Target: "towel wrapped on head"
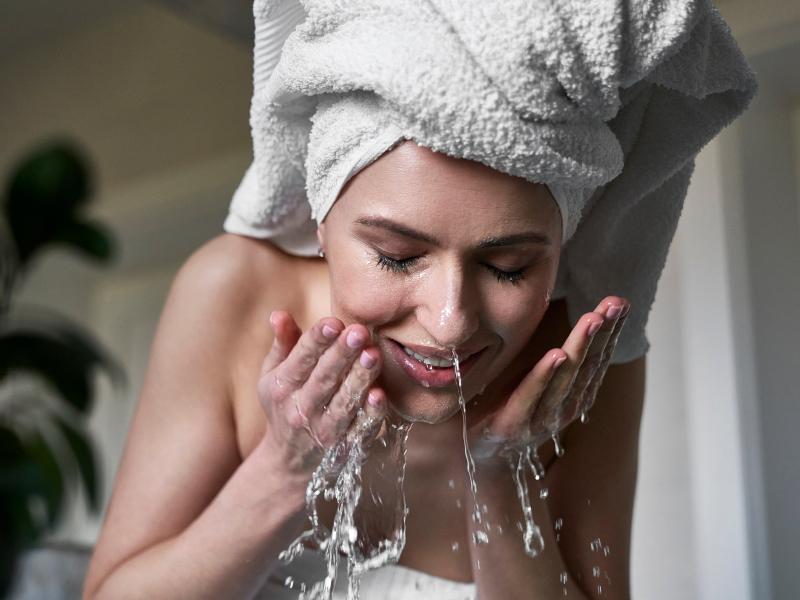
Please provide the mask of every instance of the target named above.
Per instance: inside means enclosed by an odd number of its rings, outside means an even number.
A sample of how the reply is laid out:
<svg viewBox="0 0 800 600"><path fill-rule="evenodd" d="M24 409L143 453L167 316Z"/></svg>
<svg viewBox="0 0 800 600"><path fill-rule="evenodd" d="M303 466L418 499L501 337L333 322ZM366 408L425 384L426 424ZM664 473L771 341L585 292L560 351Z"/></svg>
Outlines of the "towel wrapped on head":
<svg viewBox="0 0 800 600"><path fill-rule="evenodd" d="M304 0L256 0L255 89L250 113L255 157L233 199L225 227L229 232L269 239L290 253L308 256L317 254L316 226L323 221L345 183L362 168L405 139L454 157L469 159L549 187L561 211L564 243L555 296L566 298L572 320L589 311L606 295L626 296L633 305L612 362L625 362L647 352L644 328L687 189L695 157L702 147L745 109L757 90L755 78L720 15L706 0Z"/></svg>

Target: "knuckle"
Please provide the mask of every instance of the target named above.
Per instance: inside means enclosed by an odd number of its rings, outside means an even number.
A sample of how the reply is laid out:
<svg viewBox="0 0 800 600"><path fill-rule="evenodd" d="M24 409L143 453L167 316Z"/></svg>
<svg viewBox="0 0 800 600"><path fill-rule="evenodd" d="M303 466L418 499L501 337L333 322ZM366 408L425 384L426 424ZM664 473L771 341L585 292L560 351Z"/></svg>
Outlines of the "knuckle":
<svg viewBox="0 0 800 600"><path fill-rule="evenodd" d="M349 377L343 384L340 390L341 402L336 404L340 404L347 415L351 414L356 407L360 405L363 399L364 393L362 386L356 385Z"/></svg>
<svg viewBox="0 0 800 600"><path fill-rule="evenodd" d="M306 353L300 356L298 362L300 366L304 369L310 369L314 367L317 363L317 357L312 354Z"/></svg>
<svg viewBox="0 0 800 600"><path fill-rule="evenodd" d="M339 374L327 368L317 369L315 373L315 381L317 385L323 389L328 390L336 387L339 383Z"/></svg>

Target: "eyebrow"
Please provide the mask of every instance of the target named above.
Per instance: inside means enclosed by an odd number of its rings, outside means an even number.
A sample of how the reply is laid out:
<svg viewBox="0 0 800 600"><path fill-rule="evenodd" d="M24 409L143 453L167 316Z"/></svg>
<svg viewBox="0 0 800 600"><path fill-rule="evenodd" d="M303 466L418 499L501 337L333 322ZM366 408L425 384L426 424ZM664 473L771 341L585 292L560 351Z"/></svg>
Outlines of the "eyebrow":
<svg viewBox="0 0 800 600"><path fill-rule="evenodd" d="M356 223L367 226L380 228L414 239L434 245L439 246L439 242L436 238L421 232L412 229L388 219L382 218L363 217L358 219Z"/></svg>
<svg viewBox="0 0 800 600"><path fill-rule="evenodd" d="M440 246L439 241L434 237L410 228L389 219L377 217L363 217L357 219L356 223L367 226L379 228L430 244ZM534 232L524 232L507 236L486 238L477 245L478 249L507 246L526 243L533 243L548 246L552 245L552 241L548 236Z"/></svg>

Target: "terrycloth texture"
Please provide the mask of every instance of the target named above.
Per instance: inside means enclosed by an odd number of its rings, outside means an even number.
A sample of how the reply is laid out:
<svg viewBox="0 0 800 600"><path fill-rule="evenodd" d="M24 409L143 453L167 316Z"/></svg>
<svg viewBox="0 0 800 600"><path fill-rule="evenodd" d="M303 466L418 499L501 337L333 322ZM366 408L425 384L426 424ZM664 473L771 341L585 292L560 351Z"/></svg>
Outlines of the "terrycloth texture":
<svg viewBox="0 0 800 600"><path fill-rule="evenodd" d="M704 145L746 108L756 91L755 78L718 13L707 0L502 0L302 0L259 0L255 3L256 31L255 89L251 114L255 160L233 200L226 230L271 239L289 251L307 256L316 253L315 223L323 220L345 182L361 168L404 139L549 186L561 210L565 243L556 295L566 297L572 319L591 309L607 294L630 298L633 307L613 360L628 361L647 351L644 327L686 192L694 157Z"/></svg>

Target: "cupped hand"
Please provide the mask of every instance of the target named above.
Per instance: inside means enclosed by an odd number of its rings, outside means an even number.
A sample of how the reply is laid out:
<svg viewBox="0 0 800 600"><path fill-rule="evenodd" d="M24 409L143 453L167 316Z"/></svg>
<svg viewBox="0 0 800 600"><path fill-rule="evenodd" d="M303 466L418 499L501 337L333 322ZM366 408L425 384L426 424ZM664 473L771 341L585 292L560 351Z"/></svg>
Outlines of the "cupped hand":
<svg viewBox="0 0 800 600"><path fill-rule="evenodd" d="M270 319L275 335L271 349L263 364L258 385L260 403L267 416L266 440L290 472L310 474L318 466L325 451L336 447L342 440L357 441L368 448L379 432L388 406L384 391L372 386L380 371L382 363L380 351L370 344L369 330L360 325L344 326L341 320L331 317L321 319L310 329L303 334L290 313L275 311Z"/></svg>
<svg viewBox="0 0 800 600"><path fill-rule="evenodd" d="M501 410L495 412L472 430L481 429L474 440L476 457L491 457L528 446L537 447L576 419L586 414L593 405L630 307L629 301L612 295L604 299L595 310L582 316L561 348L549 351L522 380Z"/></svg>

